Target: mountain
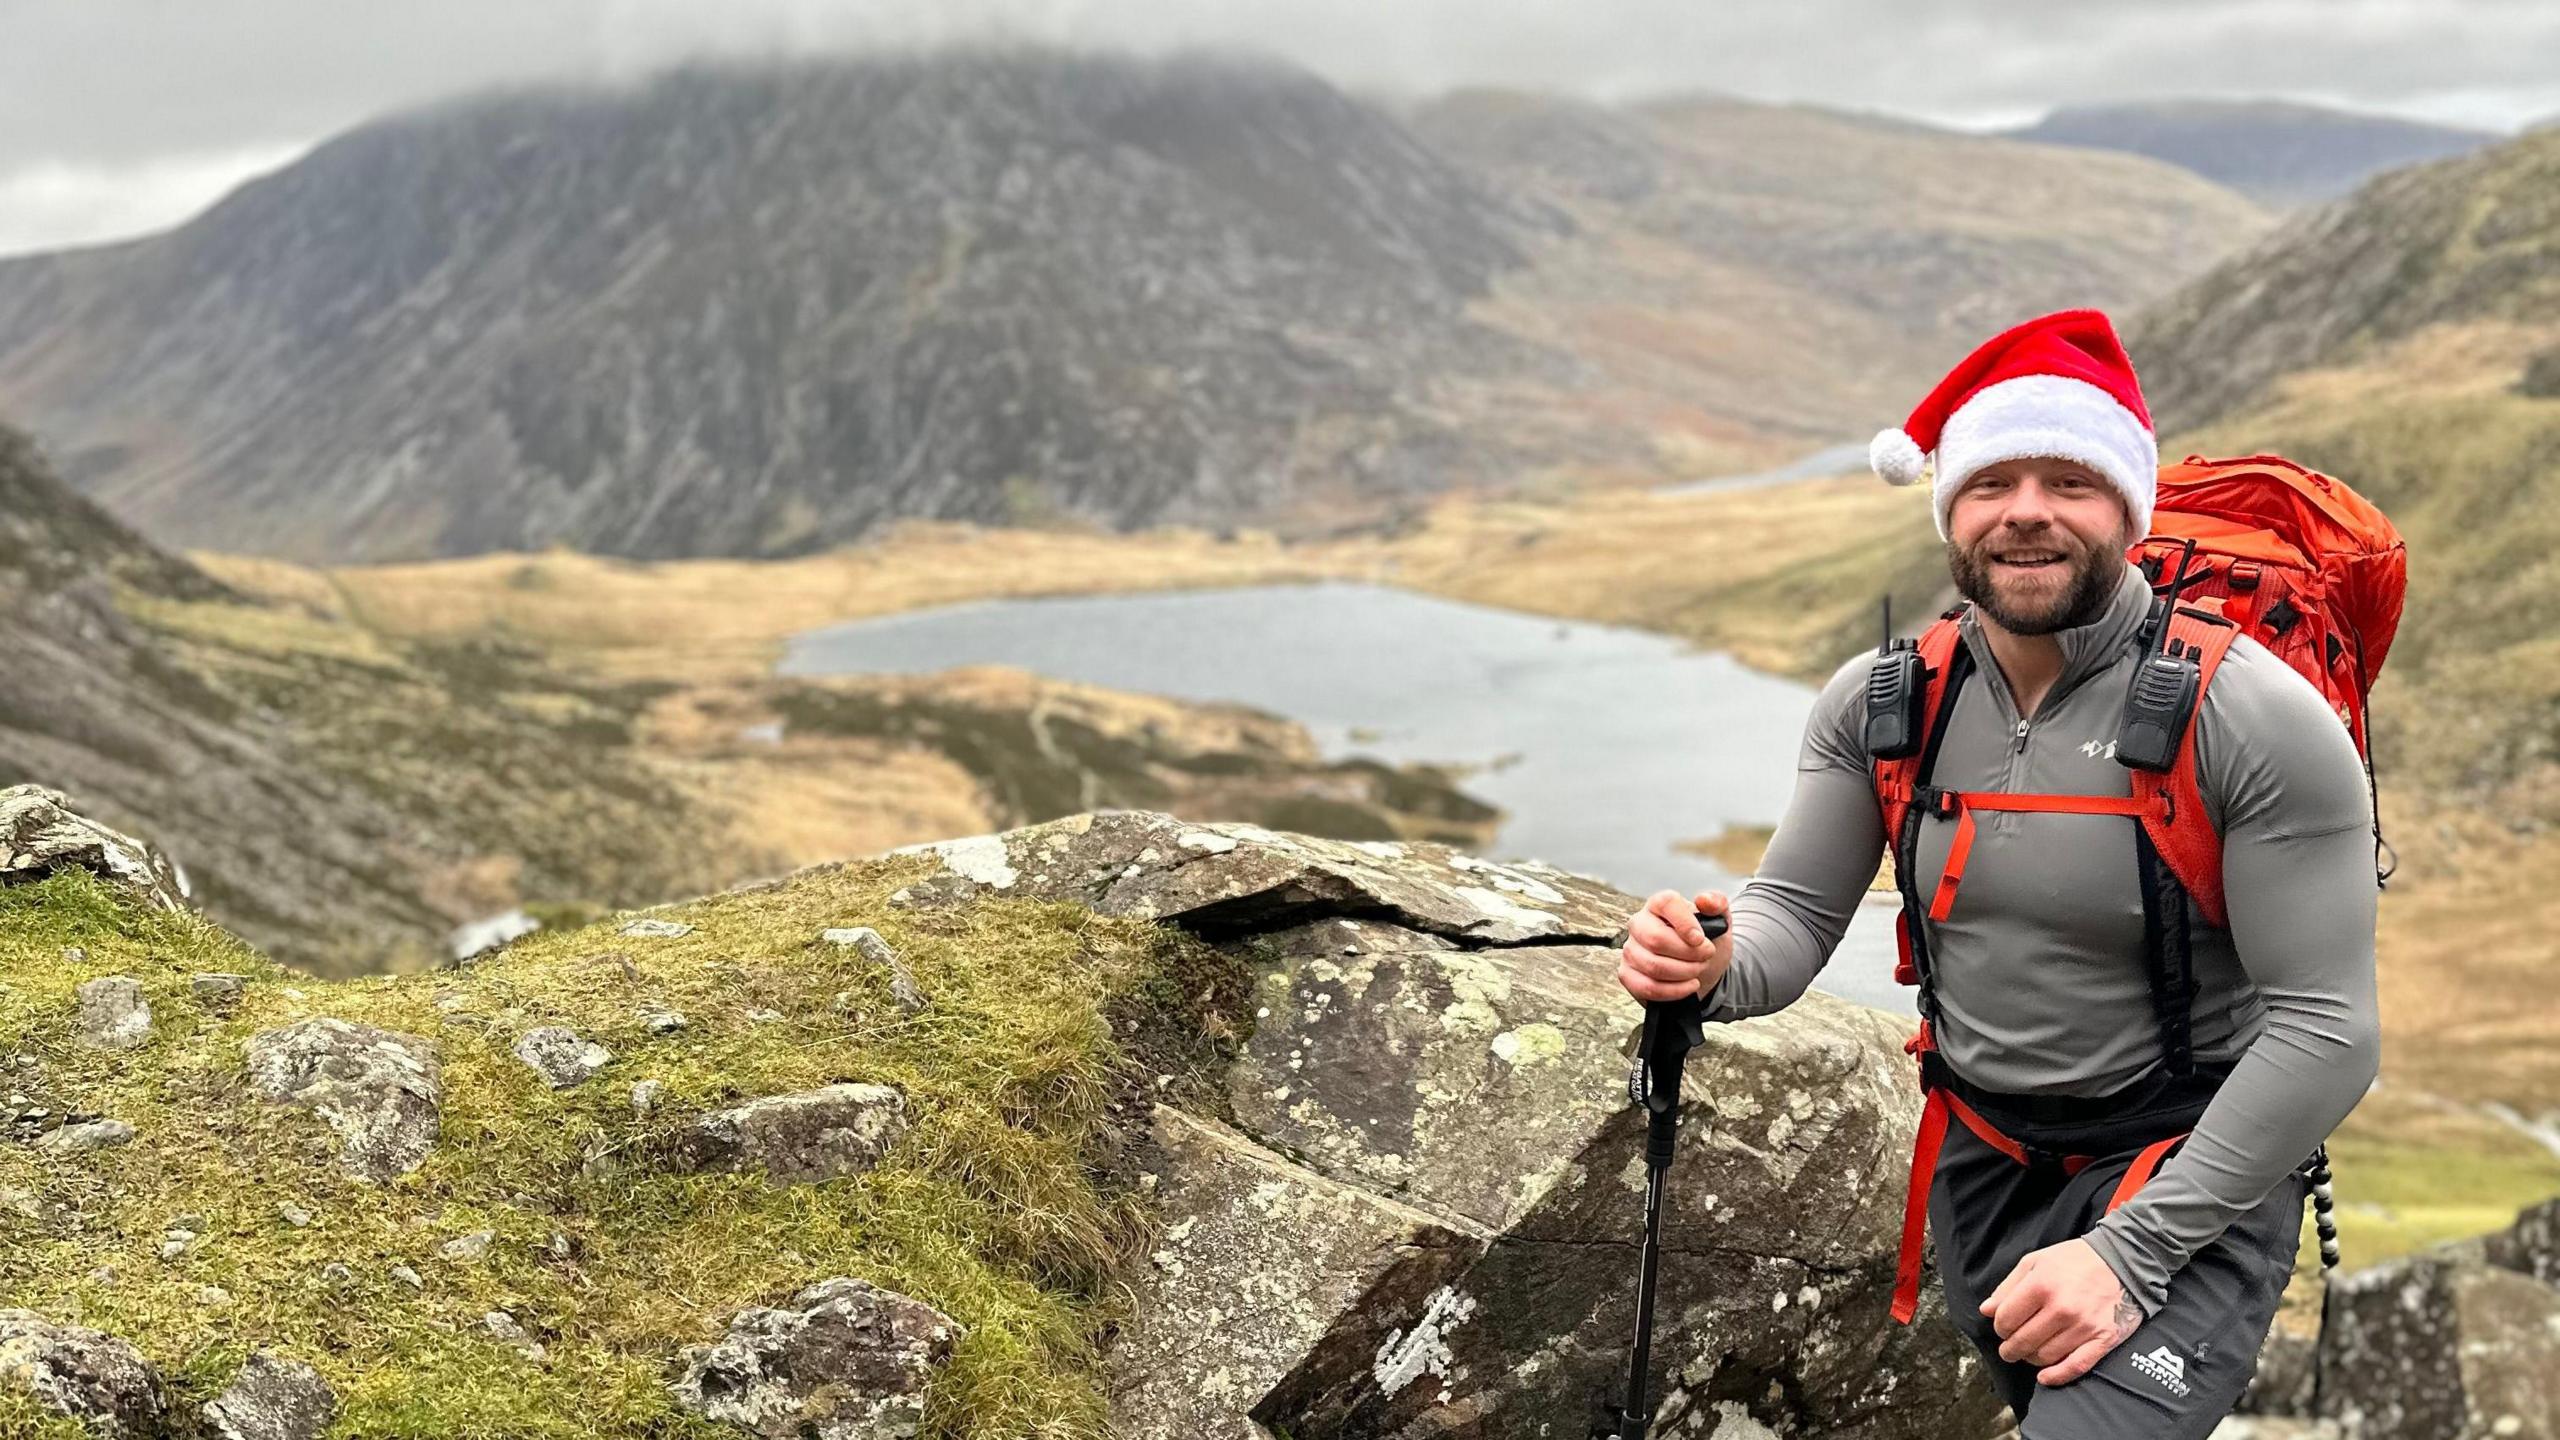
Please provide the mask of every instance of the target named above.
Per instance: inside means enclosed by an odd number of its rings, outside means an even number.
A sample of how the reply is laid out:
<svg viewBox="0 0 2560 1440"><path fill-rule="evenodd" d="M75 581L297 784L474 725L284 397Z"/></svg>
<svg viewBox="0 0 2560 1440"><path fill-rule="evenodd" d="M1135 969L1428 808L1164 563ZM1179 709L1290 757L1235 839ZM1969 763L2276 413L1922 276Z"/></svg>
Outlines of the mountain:
<svg viewBox="0 0 2560 1440"><path fill-rule="evenodd" d="M679 72L635 90L517 95L451 106L364 127L236 193L180 231L134 244L0 265L0 396L34 418L84 488L158 537L194 546L341 558L453 554L556 542L627 556L793 553L843 542L898 514L992 522L1065 515L1123 527L1434 488L1470 470L1469 438L1430 411L1440 374L1498 371L1519 357L1463 312L1549 219L1497 198L1386 116L1301 73L1253 63L976 54L761 70Z"/></svg>
<svg viewBox="0 0 2560 1440"><path fill-rule="evenodd" d="M2282 208L2339 197L2380 172L2473 152L2500 141L2497 133L2289 102L2181 100L2059 108L2036 124L2005 132L2020 140L2137 153L2186 168L2271 206Z"/></svg>
<svg viewBox="0 0 2560 1440"><path fill-rule="evenodd" d="M1796 454L1868 434L1899 415L1978 339L2035 312L2082 304L2122 311L2169 291L2265 230L2270 219L2243 198L2160 163L1970 135L1879 117L1704 97L1617 108L1517 92L1470 91L1422 107L1413 121L1424 137L1525 197L1572 217L1572 236L1540 246L1534 265L1500 277L1501 314L1525 334L1571 356L1608 383L1578 387L1605 397L1622 422L1676 416L1700 449L1751 433L1792 436Z"/></svg>
<svg viewBox="0 0 2560 1440"><path fill-rule="evenodd" d="M38 428L78 486L163 543L328 560L428 557L555 544L625 556L794 554L849 542L898 517L1109 526L1255 521L1319 531L1389 521L1426 491L1563 476L1667 480L1867 434L1985 326L2042 305L2131 304L2173 286L2266 225L2254 206L2172 167L1790 107L1694 102L1618 111L1522 96L1459 96L1400 118L1278 64L1190 57L1153 61L1027 52L952 52L821 65L683 71L628 90L526 93L454 104L357 129L163 237L0 264L0 402Z"/></svg>

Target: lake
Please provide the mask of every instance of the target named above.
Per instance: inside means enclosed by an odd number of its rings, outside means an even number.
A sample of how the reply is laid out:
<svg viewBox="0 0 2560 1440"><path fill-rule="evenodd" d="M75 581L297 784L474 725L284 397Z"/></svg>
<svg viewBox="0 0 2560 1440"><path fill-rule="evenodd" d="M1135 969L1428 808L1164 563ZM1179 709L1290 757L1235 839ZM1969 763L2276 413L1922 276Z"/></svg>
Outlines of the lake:
<svg viewBox="0 0 2560 1440"><path fill-rule="evenodd" d="M785 675L922 672L988 662L1111 688L1252 705L1303 723L1330 759L1362 754L1393 763L1427 761L1481 766L1461 786L1507 812L1487 859L1537 859L1643 895L1661 888L1735 890L1738 879L1707 860L1671 847L1737 825L1772 825L1786 806L1813 689L1650 632L1534 616L1357 582L1322 583L968 603L830 626L795 636L778 668ZM1890 982L1892 906L1871 899L1823 976L1822 989L1909 1014L1909 997Z"/></svg>

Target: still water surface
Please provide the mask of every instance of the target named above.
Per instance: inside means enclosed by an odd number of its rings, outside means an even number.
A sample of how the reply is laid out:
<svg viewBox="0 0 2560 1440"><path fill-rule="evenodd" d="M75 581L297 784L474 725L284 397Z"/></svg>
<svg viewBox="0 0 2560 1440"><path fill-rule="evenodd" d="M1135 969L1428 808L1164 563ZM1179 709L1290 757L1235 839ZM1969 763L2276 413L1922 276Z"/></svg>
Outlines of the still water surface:
<svg viewBox="0 0 2560 1440"><path fill-rule="evenodd" d="M1521 614L1366 583L1324 583L970 603L831 626L795 636L779 668L783 674L909 673L991 662L1113 688L1252 705L1302 722L1328 756L1483 765L1460 784L1507 813L1487 858L1540 860L1636 892L1736 888L1736 878L1705 859L1673 850L1674 841L1712 836L1730 825L1773 824L1785 808L1812 689L1653 633ZM1891 907L1869 902L1821 979L1823 989L1908 1013L1909 999L1890 982Z"/></svg>

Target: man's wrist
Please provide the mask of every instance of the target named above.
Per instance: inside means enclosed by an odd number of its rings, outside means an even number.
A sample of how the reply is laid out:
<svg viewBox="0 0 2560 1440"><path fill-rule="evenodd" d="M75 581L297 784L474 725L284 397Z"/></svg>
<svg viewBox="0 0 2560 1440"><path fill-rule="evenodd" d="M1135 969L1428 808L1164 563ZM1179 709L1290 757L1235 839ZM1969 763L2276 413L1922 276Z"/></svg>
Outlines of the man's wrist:
<svg viewBox="0 0 2560 1440"><path fill-rule="evenodd" d="M2124 1293L2138 1305L2146 1318L2157 1313L2165 1297L2154 1297L2143 1282L2116 1235L2103 1222L2082 1237L2115 1276Z"/></svg>

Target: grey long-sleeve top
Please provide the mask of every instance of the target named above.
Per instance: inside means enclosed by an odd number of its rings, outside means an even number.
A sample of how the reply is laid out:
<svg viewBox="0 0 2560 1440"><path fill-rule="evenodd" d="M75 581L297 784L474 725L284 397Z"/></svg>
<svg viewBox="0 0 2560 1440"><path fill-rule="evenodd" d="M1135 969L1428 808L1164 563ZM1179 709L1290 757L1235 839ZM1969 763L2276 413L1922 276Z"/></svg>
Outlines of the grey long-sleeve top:
<svg viewBox="0 0 2560 1440"><path fill-rule="evenodd" d="M2199 783L2223 841L2229 929L2190 924L2197 989L2192 1038L2198 1062L2237 1062L2190 1138L2137 1195L2086 1237L2147 1313L2160 1307L2172 1275L2305 1160L2364 1095L2378 1067L2372 812L2364 769L2339 716L2309 682L2245 636L2223 661L2196 718ZM1943 1055L1960 1076L1995 1092L2097 1096L2135 1082L2161 1057L2147 974L2133 819L1982 811L1962 888L1945 923L1929 925ZM1801 996L1830 956L1882 855L1886 837L1862 734L1868 654L1845 663L1820 694L1804 738L1793 798L1756 875L1733 899L1733 966L1707 999L1710 1018L1726 1021L1774 1012ZM2110 753L2133 661L2129 642L2151 598L2141 574L2129 565L2108 609L2090 624L2059 632L2066 666L2034 716L2022 721L2001 669L1971 614L1960 622L1976 666L1950 716L1933 783L1964 790L2129 796L2132 776ZM1920 822L1916 871L1925 897L1943 867L1956 822L1931 816Z"/></svg>

